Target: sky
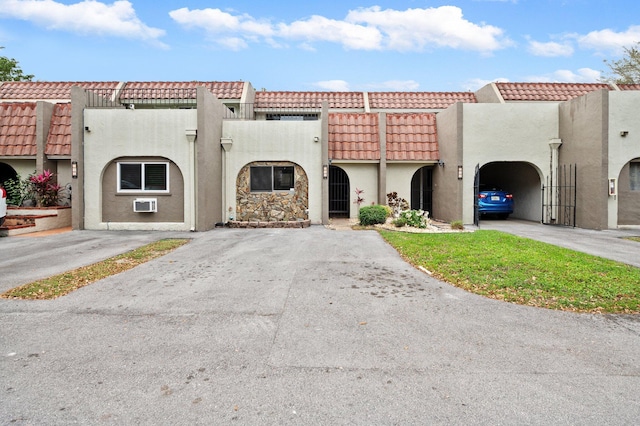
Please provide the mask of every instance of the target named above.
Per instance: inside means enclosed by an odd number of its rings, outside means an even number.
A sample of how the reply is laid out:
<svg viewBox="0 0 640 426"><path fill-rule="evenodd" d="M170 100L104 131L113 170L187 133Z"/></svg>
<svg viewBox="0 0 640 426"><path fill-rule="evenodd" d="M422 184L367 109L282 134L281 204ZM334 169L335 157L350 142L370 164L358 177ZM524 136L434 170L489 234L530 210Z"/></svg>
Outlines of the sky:
<svg viewBox="0 0 640 426"><path fill-rule="evenodd" d="M474 91L490 82L595 82L609 71L604 60L616 60L624 55L624 49L640 41L640 0L415 0L267 1L253 0L215 1L193 0L69 0L0 0L0 56L16 59L24 73L35 75L35 81L249 81L255 88L273 91L419 91L442 92Z"/></svg>

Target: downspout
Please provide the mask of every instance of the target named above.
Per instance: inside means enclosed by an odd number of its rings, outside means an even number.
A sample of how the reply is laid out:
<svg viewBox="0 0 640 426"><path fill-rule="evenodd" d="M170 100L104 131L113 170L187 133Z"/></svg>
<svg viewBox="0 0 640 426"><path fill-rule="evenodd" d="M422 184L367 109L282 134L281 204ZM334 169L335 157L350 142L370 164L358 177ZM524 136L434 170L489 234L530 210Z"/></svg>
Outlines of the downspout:
<svg viewBox="0 0 640 426"><path fill-rule="evenodd" d="M190 231L195 233L196 227L196 184L197 174L195 169L196 165L196 160L195 156L196 154L195 141L197 137L197 130L193 129L186 129L186 136L189 143L189 166L190 172L189 181L190 183L189 188L190 210Z"/></svg>
<svg viewBox="0 0 640 426"><path fill-rule="evenodd" d="M551 149L550 189L549 193L551 209L550 210L551 217L549 218L549 223L555 223L557 216L557 212L559 200L559 188L556 182L554 185L554 173L558 171L559 147L563 144L560 138L554 138L549 140L549 145Z"/></svg>

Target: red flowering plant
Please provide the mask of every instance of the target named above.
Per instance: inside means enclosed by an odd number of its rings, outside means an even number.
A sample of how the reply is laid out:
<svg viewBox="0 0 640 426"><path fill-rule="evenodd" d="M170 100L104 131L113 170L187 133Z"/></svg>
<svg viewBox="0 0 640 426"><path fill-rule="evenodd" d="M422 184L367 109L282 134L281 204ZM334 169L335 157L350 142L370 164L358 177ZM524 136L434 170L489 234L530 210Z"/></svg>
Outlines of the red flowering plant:
<svg viewBox="0 0 640 426"><path fill-rule="evenodd" d="M36 200L36 205L39 207L46 207L58 205L60 195L59 193L61 186L54 182L54 174L49 170L44 170L41 174L29 176L29 181L31 184Z"/></svg>

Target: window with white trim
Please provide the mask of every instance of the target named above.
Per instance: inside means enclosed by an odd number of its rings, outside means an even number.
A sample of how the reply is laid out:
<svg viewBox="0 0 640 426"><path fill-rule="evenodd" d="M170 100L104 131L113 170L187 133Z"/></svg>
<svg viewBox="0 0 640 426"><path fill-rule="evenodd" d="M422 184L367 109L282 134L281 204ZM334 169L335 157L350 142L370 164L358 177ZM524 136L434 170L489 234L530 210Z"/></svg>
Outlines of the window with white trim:
<svg viewBox="0 0 640 426"><path fill-rule="evenodd" d="M250 166L250 188L251 192L261 192L288 191L294 188L294 166Z"/></svg>
<svg viewBox="0 0 640 426"><path fill-rule="evenodd" d="M165 162L117 162L117 192L169 192L169 163Z"/></svg>

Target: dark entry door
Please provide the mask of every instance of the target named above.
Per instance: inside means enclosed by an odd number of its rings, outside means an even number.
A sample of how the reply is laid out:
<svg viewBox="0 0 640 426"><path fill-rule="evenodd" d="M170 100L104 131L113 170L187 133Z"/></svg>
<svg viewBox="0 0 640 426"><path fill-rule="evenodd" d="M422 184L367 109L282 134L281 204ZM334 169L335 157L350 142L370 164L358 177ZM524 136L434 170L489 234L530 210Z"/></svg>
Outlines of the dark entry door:
<svg viewBox="0 0 640 426"><path fill-rule="evenodd" d="M420 169L413 175L411 183L411 210L421 210L426 211L432 214L432 193L433 189L432 182L432 168L425 166Z"/></svg>
<svg viewBox="0 0 640 426"><path fill-rule="evenodd" d="M350 190L348 177L345 171L339 167L331 165L329 169L329 217L349 217L350 210L349 195Z"/></svg>

